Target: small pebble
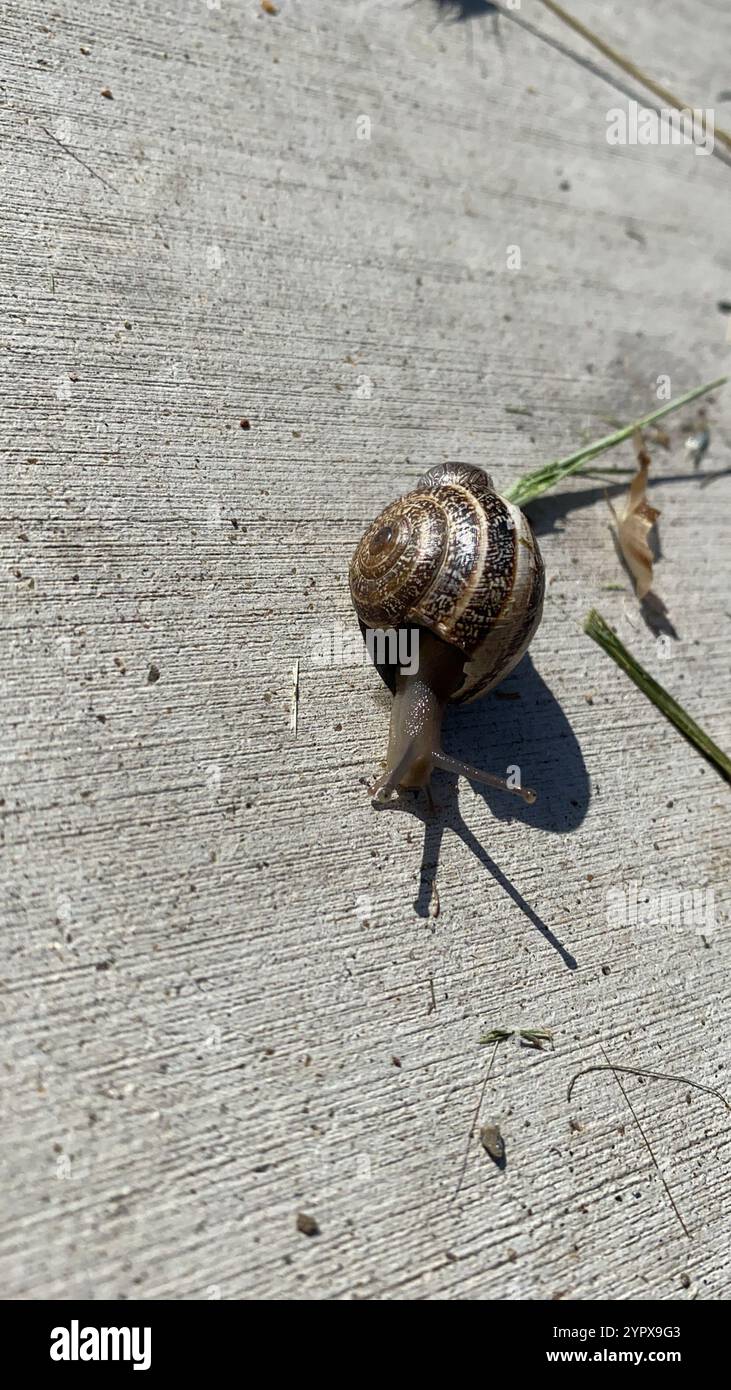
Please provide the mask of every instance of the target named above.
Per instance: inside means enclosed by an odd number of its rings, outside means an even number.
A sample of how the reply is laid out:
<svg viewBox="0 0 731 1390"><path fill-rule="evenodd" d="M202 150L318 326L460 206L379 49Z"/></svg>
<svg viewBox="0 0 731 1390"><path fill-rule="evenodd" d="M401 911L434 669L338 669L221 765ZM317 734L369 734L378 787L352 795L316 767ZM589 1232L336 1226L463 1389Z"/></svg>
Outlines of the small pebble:
<svg viewBox="0 0 731 1390"><path fill-rule="evenodd" d="M300 1212L296 1218L296 1229L301 1233L309 1237L313 1237L320 1234L320 1228L315 1218L307 1214Z"/></svg>
<svg viewBox="0 0 731 1390"><path fill-rule="evenodd" d="M505 1146L503 1138L498 1127L494 1125L484 1125L480 1131L480 1143L496 1164L501 1165L505 1163Z"/></svg>

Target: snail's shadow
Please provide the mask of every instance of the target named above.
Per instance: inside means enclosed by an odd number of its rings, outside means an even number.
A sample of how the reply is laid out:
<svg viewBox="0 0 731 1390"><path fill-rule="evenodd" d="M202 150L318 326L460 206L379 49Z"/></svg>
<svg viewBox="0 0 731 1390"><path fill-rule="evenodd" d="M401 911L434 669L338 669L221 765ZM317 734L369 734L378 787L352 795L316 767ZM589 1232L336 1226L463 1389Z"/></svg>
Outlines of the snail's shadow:
<svg viewBox="0 0 731 1390"><path fill-rule="evenodd" d="M576 828L584 818L590 801L590 784L580 746L557 700L527 655L498 691L471 706L451 708L445 722L444 741L446 751L459 758L504 776L507 766L520 767L521 784L536 788L539 799L531 806L505 792L475 784L475 791L483 798L496 820L520 821L534 829L563 834ZM419 890L414 906L418 916L429 917L442 840L446 830L456 833L571 970L577 968L575 959L490 856L466 824L460 811L458 777L439 771L433 782L435 809L431 809L423 793L404 793L395 801L374 804L379 811L409 813L425 825Z"/></svg>

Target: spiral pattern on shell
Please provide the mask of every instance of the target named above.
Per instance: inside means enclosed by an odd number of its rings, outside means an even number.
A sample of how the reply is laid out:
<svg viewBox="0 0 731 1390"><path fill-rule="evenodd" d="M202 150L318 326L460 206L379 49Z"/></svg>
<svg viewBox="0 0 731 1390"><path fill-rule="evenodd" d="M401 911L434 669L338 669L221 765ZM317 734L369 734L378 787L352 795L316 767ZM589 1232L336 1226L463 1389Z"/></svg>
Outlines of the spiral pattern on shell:
<svg viewBox="0 0 731 1390"><path fill-rule="evenodd" d="M349 575L352 598L359 617L368 628L424 627L465 653L464 680L452 699L463 701L475 698L499 682L522 656L541 617L544 583L543 563L530 525L521 510L498 496L489 477L478 468L457 464L438 466L420 479L416 489L388 506L365 533L353 556Z"/></svg>

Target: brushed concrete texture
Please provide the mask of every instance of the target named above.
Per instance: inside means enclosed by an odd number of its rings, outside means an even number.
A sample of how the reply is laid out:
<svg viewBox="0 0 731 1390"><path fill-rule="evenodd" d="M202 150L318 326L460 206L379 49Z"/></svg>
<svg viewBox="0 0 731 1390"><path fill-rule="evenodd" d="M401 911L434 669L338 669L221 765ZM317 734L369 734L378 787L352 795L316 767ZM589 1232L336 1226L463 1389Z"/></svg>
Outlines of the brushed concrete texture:
<svg viewBox="0 0 731 1390"><path fill-rule="evenodd" d="M728 787L582 632L581 618L595 604L634 652L726 749L731 745L728 693L731 393L708 402L711 443L698 479L685 446L695 411L670 418L671 449L653 449L662 551L655 578L678 638L659 639L643 620L614 550L602 480L573 480L532 509L547 566L549 602L530 656L500 694L449 716L446 747L497 771L514 762L541 796L533 809L435 777L436 815L418 801L374 811L364 789L385 751L389 704L374 672L351 654L323 665L320 644L353 632L347 562L363 527L426 467L452 457L487 465L500 485L655 405L661 375L677 395L728 366L729 165L690 149L607 145L606 111L627 101L610 66L534 0L512 18L462 20L433 4L282 2L273 16L252 0L173 5L10 1L2 10L2 371L3 1221L2 1288L9 1297L392 1299L718 1299L728 1295L730 1117L719 1099L668 1081L592 1074L565 1095L575 1070L609 1059L723 1088L729 1084ZM729 125L729 8L709 0L653 6L595 1L573 8L661 80ZM501 1126L508 1162L500 1172L471 1131L490 1056L479 1037L493 1025L552 1028L554 1050L501 1047L477 1120ZM676 922L655 896L695 889L704 917ZM619 921L610 895L636 884L639 911ZM300 660L298 731L291 731L292 665ZM297 1230L297 1214L314 1218L319 1235Z"/></svg>

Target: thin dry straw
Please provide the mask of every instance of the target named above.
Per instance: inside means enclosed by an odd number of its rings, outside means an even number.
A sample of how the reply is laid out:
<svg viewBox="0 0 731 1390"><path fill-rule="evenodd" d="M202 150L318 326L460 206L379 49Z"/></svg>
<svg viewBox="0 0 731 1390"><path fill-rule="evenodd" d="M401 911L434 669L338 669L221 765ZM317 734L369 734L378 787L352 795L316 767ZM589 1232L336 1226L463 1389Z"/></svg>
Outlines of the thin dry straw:
<svg viewBox="0 0 731 1390"><path fill-rule="evenodd" d="M456 1199L462 1186L468 1159L469 1151L487 1086L500 1042L504 1040L502 1035L495 1038L495 1042L477 1104L468 1136L462 1165L456 1189L452 1200ZM505 1037L511 1036L505 1033Z"/></svg>
<svg viewBox="0 0 731 1390"><path fill-rule="evenodd" d="M597 642L647 697L711 763L715 765L727 781L731 782L731 760L710 738L677 701L632 657L616 634L596 610L592 609L584 621L584 631Z"/></svg>
<svg viewBox="0 0 731 1390"><path fill-rule="evenodd" d="M716 1088L709 1087L683 1076L661 1073L654 1071L612 1063L607 1059L606 1064L593 1064L578 1071L572 1078L567 1091L567 1100L570 1104L574 1087L579 1078L594 1072L610 1070L615 1073L619 1071L643 1077L665 1080L691 1087L716 1097L722 1101L728 1110L731 1107L722 1092ZM606 1053L602 1047L605 1057Z"/></svg>
<svg viewBox="0 0 731 1390"><path fill-rule="evenodd" d="M653 1164L657 1171L671 1205L686 1236L690 1238L690 1232L673 1196L668 1183L662 1171L643 1127L636 1112L626 1088L617 1071L613 1069L603 1045L602 1050L606 1063L614 1072L614 1076L627 1103Z"/></svg>
<svg viewBox="0 0 731 1390"><path fill-rule="evenodd" d="M621 69L671 106L680 111L690 111L694 109L687 103L685 103L666 88L647 75L644 71L571 15L553 0L542 0L543 4L563 22L584 38ZM731 148L731 135L724 130L716 127L714 133L727 147Z"/></svg>

